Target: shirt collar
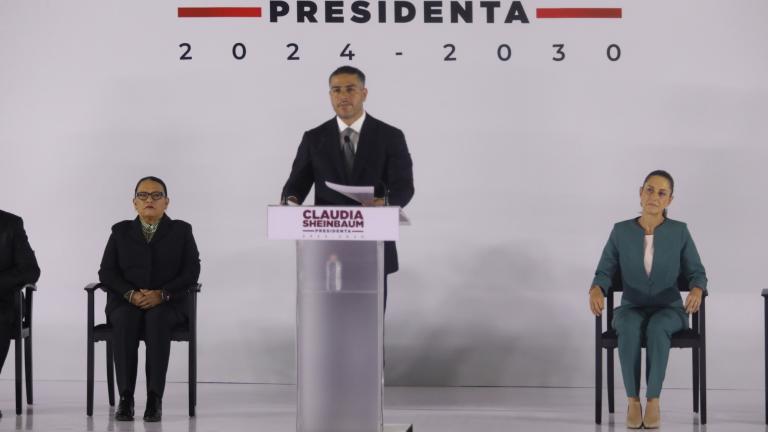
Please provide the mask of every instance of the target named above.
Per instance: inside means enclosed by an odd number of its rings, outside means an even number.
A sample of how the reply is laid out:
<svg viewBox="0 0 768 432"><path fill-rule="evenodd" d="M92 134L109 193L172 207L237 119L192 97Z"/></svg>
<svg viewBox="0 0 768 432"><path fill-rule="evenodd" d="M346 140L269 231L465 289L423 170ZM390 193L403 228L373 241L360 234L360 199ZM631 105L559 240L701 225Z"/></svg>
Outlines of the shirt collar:
<svg viewBox="0 0 768 432"><path fill-rule="evenodd" d="M140 219L140 222L144 230L150 231L155 231L159 225L160 221L156 222L158 223L152 224L146 223Z"/></svg>
<svg viewBox="0 0 768 432"><path fill-rule="evenodd" d="M344 123L342 119L337 116L336 118L340 133L348 128L350 128L355 131L360 136L361 129L364 121L366 117L366 112L364 111L360 118L359 118L349 126L345 123Z"/></svg>

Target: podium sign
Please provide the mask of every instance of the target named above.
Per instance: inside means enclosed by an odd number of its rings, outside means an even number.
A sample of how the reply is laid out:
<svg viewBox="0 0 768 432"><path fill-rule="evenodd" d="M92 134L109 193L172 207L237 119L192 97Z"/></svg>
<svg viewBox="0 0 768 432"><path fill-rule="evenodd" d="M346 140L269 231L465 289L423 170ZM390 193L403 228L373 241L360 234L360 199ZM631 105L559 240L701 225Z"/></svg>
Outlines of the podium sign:
<svg viewBox="0 0 768 432"><path fill-rule="evenodd" d="M383 369L384 241L398 239L400 207L333 207L269 206L268 211L268 239L297 241L297 432L384 432L382 411Z"/></svg>
<svg viewBox="0 0 768 432"><path fill-rule="evenodd" d="M332 240L355 241L380 241L391 240L395 241L399 239L399 207L394 206L384 207L369 207L313 206L268 206L268 240Z"/></svg>

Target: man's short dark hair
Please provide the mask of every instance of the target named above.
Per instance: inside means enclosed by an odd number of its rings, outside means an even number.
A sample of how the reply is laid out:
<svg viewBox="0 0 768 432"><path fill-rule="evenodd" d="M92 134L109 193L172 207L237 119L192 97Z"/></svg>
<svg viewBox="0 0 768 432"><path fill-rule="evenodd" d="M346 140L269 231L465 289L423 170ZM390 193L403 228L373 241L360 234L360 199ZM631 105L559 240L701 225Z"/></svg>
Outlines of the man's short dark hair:
<svg viewBox="0 0 768 432"><path fill-rule="evenodd" d="M329 83L332 78L337 75L346 74L352 74L357 76L364 87L365 85L366 78L364 73L360 69L350 66L341 66L332 72L329 78Z"/></svg>
<svg viewBox="0 0 768 432"><path fill-rule="evenodd" d="M138 188L142 182L147 181L152 181L161 184L164 193L166 197L168 197L167 188L165 182L159 178L154 176L147 176L142 178L137 182L134 193L135 195L138 191Z"/></svg>

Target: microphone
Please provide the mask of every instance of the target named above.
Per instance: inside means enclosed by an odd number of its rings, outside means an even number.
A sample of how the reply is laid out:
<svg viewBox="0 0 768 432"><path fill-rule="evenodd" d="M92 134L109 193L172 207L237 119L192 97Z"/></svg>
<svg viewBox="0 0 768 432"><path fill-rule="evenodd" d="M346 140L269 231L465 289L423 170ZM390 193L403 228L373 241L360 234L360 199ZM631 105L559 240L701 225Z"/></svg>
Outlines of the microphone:
<svg viewBox="0 0 768 432"><path fill-rule="evenodd" d="M345 144L350 144L351 140L349 135L344 135L343 139Z"/></svg>

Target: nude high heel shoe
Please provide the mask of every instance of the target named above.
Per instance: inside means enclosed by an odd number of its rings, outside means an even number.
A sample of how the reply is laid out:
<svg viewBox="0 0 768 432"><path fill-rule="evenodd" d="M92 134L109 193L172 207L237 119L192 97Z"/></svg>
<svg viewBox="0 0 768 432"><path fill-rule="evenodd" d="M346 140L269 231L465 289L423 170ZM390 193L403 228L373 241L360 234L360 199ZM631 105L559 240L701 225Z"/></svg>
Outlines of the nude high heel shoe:
<svg viewBox="0 0 768 432"><path fill-rule="evenodd" d="M632 429L640 429L643 423L642 407L639 401L629 401L627 412L626 424L627 428Z"/></svg>
<svg viewBox="0 0 768 432"><path fill-rule="evenodd" d="M660 403L658 398L654 399L649 399L647 403L646 408L645 415L643 419L643 424L646 429L655 429L660 427Z"/></svg>

